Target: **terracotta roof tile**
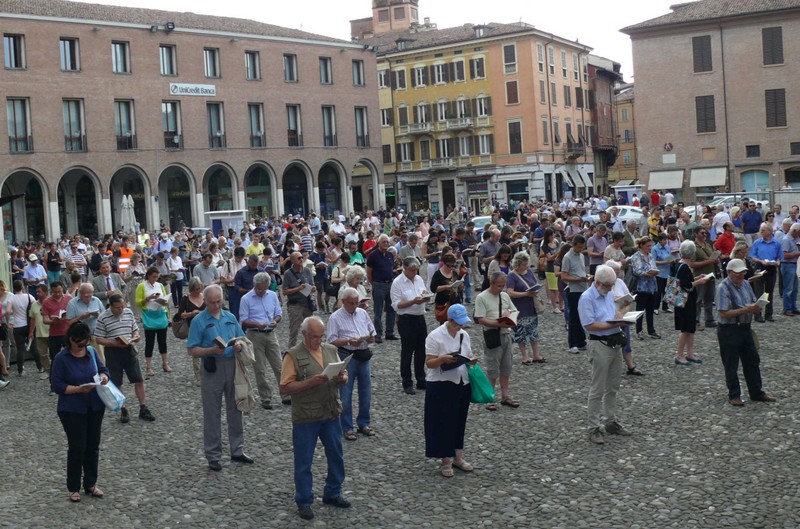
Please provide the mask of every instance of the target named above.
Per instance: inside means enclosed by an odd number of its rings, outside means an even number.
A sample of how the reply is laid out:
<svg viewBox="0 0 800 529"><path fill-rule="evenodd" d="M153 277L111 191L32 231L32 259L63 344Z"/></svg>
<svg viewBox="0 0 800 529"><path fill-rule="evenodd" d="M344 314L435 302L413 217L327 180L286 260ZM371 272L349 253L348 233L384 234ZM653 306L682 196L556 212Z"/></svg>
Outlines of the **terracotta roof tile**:
<svg viewBox="0 0 800 529"><path fill-rule="evenodd" d="M700 0L700 1L678 4L672 7L672 13L623 28L621 32L628 33L663 26L686 24L721 18L727 18L759 14L767 12L800 9L800 0Z"/></svg>

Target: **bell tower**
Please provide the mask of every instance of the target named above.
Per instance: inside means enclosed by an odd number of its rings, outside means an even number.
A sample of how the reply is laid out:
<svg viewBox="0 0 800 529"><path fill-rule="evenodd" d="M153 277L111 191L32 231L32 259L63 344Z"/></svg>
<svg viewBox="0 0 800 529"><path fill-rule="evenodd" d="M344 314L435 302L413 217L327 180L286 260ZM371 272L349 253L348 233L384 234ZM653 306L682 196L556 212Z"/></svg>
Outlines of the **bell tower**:
<svg viewBox="0 0 800 529"><path fill-rule="evenodd" d="M373 30L375 34L380 34L392 31L400 31L407 30L419 23L419 19L418 6L419 0L373 0Z"/></svg>

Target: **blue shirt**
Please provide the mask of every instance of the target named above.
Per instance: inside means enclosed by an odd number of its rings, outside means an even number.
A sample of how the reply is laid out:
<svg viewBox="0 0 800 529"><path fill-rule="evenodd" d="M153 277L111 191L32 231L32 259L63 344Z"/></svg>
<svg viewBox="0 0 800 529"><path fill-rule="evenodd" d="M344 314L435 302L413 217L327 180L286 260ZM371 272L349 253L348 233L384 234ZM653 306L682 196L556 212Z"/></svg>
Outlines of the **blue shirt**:
<svg viewBox="0 0 800 529"><path fill-rule="evenodd" d="M800 244L800 237L796 238L792 237L788 234L781 240L782 251L786 253L794 253L798 251L798 244ZM782 258L782 264L793 264L797 263L797 257L792 258Z"/></svg>
<svg viewBox="0 0 800 529"><path fill-rule="evenodd" d="M94 348L90 346L86 348L90 353L80 358L72 355L67 348L62 349L53 360L51 371L51 387L54 392L59 395L57 408L57 412L65 412L85 414L90 410L99 411L105 407L95 391L85 393L65 394L68 385L79 386L83 384L93 382L94 375L98 373L109 376L109 372L99 355L93 354Z"/></svg>
<svg viewBox="0 0 800 529"><path fill-rule="evenodd" d="M778 242L774 238L767 242L762 238L756 240L750 250L749 257L755 257L762 260L780 261L783 256L783 250Z"/></svg>
<svg viewBox="0 0 800 529"><path fill-rule="evenodd" d="M594 335L607 336L619 333L621 331L617 328L598 331L589 331L586 327L594 323L604 323L615 318L616 312L616 308L612 292L604 296L599 292L594 283L590 288L581 294L578 305L578 309L580 321L586 332Z"/></svg>
<svg viewBox="0 0 800 529"><path fill-rule="evenodd" d="M669 245L662 246L661 243L656 243L651 250L651 258L656 261L665 261L669 259L671 255L671 250ZM660 272L658 277L667 279L669 276L670 264L666 264L664 265L657 265Z"/></svg>
<svg viewBox="0 0 800 529"><path fill-rule="evenodd" d="M200 347L211 347L215 345L213 340L218 336L227 341L233 338L243 336L244 332L239 324L231 313L222 309L218 318L211 315L206 308L196 316L192 320L187 341L187 348ZM224 353L220 355L212 355L232 358L236 355L231 345L224 349Z"/></svg>
<svg viewBox="0 0 800 529"><path fill-rule="evenodd" d="M77 296L69 300L66 310L66 318L71 320L76 318L87 312L97 312L98 316L104 312L105 308L102 302L97 297L93 296L87 306L84 302ZM95 331L97 320L97 316L91 316L83 320L89 327L93 334Z"/></svg>
<svg viewBox="0 0 800 529"><path fill-rule="evenodd" d="M756 297L748 281L744 281L738 288L728 277L721 282L716 291L715 296L715 304L718 311L727 311L742 308L755 302ZM753 318L753 314L746 314L731 318L724 318L720 313L718 320L720 324L751 323Z"/></svg>
<svg viewBox="0 0 800 529"><path fill-rule="evenodd" d="M239 321L251 320L260 323L269 324L278 317L282 317L282 311L280 303L277 296L274 292L267 290L263 296L258 296L254 288L241 298L239 310Z"/></svg>
<svg viewBox="0 0 800 529"><path fill-rule="evenodd" d="M761 223L763 222L763 220L760 212L756 210L752 212L748 210L743 213L741 217L743 230L745 234L754 234L759 232Z"/></svg>

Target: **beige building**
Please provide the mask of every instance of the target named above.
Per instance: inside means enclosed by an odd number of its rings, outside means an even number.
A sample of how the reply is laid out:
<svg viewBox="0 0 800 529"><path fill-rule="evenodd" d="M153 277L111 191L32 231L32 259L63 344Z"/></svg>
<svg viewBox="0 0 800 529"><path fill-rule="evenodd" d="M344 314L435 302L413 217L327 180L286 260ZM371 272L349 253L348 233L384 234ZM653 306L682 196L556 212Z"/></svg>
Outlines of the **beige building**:
<svg viewBox="0 0 800 529"><path fill-rule="evenodd" d="M800 187L800 81L800 73L794 61L800 54L800 0L703 0L672 6L672 13L622 29L632 38L637 103L636 136L641 181L650 189L674 189L690 198L696 193L724 190L758 193L785 186Z"/></svg>
<svg viewBox="0 0 800 529"><path fill-rule="evenodd" d="M638 178L637 161L637 154L634 86L631 82L617 85L615 92L615 102L616 122L618 126L618 138L619 152L615 163L610 167L608 176L609 186L635 184Z"/></svg>
<svg viewBox="0 0 800 529"><path fill-rule="evenodd" d="M325 216L384 203L375 53L362 45L247 20L52 0L7 0L2 3L4 70L0 72L0 88L8 108L0 130L7 131L7 148L0 149L0 182L3 196L25 194L2 209L6 237L11 240L54 238L63 233L108 233L120 226L122 194L134 196L136 216L142 227L153 230L162 222L173 227L206 225L205 211L243 209L260 216L314 210Z"/></svg>

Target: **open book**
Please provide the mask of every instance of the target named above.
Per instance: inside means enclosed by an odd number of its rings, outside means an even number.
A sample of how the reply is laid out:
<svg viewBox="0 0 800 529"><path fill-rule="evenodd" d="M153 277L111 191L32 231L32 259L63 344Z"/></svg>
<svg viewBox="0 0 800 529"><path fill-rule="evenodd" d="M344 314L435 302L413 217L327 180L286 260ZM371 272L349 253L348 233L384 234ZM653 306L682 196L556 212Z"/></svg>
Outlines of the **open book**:
<svg viewBox="0 0 800 529"><path fill-rule="evenodd" d="M476 248L474 247L467 247L469 248L465 248L461 253L461 255L467 257L472 255L476 250Z"/></svg>
<svg viewBox="0 0 800 529"><path fill-rule="evenodd" d="M329 363L324 369L322 374L328 377L329 380L337 376L344 370L351 360L353 355L351 354L342 360L338 362Z"/></svg>
<svg viewBox="0 0 800 529"><path fill-rule="evenodd" d="M233 346L235 343L240 337L234 337L229 340L226 342L222 337L218 336L217 337L213 339L214 344L224 349L225 348L229 346Z"/></svg>
<svg viewBox="0 0 800 529"><path fill-rule="evenodd" d="M303 288L301 289L299 293L306 297L310 295L313 287L313 285L309 284L305 284Z"/></svg>
<svg viewBox="0 0 800 529"><path fill-rule="evenodd" d="M127 336L117 336L116 339L122 343L127 346L131 344L131 338Z"/></svg>
<svg viewBox="0 0 800 529"><path fill-rule="evenodd" d="M766 270L760 270L756 272L751 276L750 280L756 279L766 274Z"/></svg>
<svg viewBox="0 0 800 529"><path fill-rule="evenodd" d="M370 300L370 298L368 297L363 297L359 298L359 304L364 303L368 303Z"/></svg>
<svg viewBox="0 0 800 529"><path fill-rule="evenodd" d="M710 274L706 274L703 276L701 277L706 277L709 281L713 279L715 279L715 277L713 273L708 273Z"/></svg>
<svg viewBox="0 0 800 529"><path fill-rule="evenodd" d="M434 297L436 295L430 291L424 290L423 291L420 295L421 298L426 299L430 299Z"/></svg>
<svg viewBox="0 0 800 529"><path fill-rule="evenodd" d="M460 288L464 285L464 280L458 280L451 283L452 290L453 288L454 290Z"/></svg>
<svg viewBox="0 0 800 529"><path fill-rule="evenodd" d="M630 293L615 299L615 303L616 302L621 305L625 305L634 302L636 298L636 294L630 294Z"/></svg>
<svg viewBox="0 0 800 529"><path fill-rule="evenodd" d="M607 323L615 324L620 323L629 323L633 324L644 315L645 311L632 311L625 313L621 319L616 319L608 320Z"/></svg>
<svg viewBox="0 0 800 529"><path fill-rule="evenodd" d="M756 302L756 303L759 307L759 308L763 310L769 303L769 295L765 292Z"/></svg>
<svg viewBox="0 0 800 529"><path fill-rule="evenodd" d="M509 316L505 317L501 317L497 319L499 323L510 324L516 326L519 314L519 312L511 312Z"/></svg>
<svg viewBox="0 0 800 529"><path fill-rule="evenodd" d="M541 284L531 285L527 290L527 292L537 292L542 288Z"/></svg>
<svg viewBox="0 0 800 529"><path fill-rule="evenodd" d="M167 297L162 294L157 298L154 299L155 302L163 306L164 306L168 305L169 301Z"/></svg>
<svg viewBox="0 0 800 529"><path fill-rule="evenodd" d="M63 319L66 315L66 310L61 310L55 315L50 317L53 319Z"/></svg>

